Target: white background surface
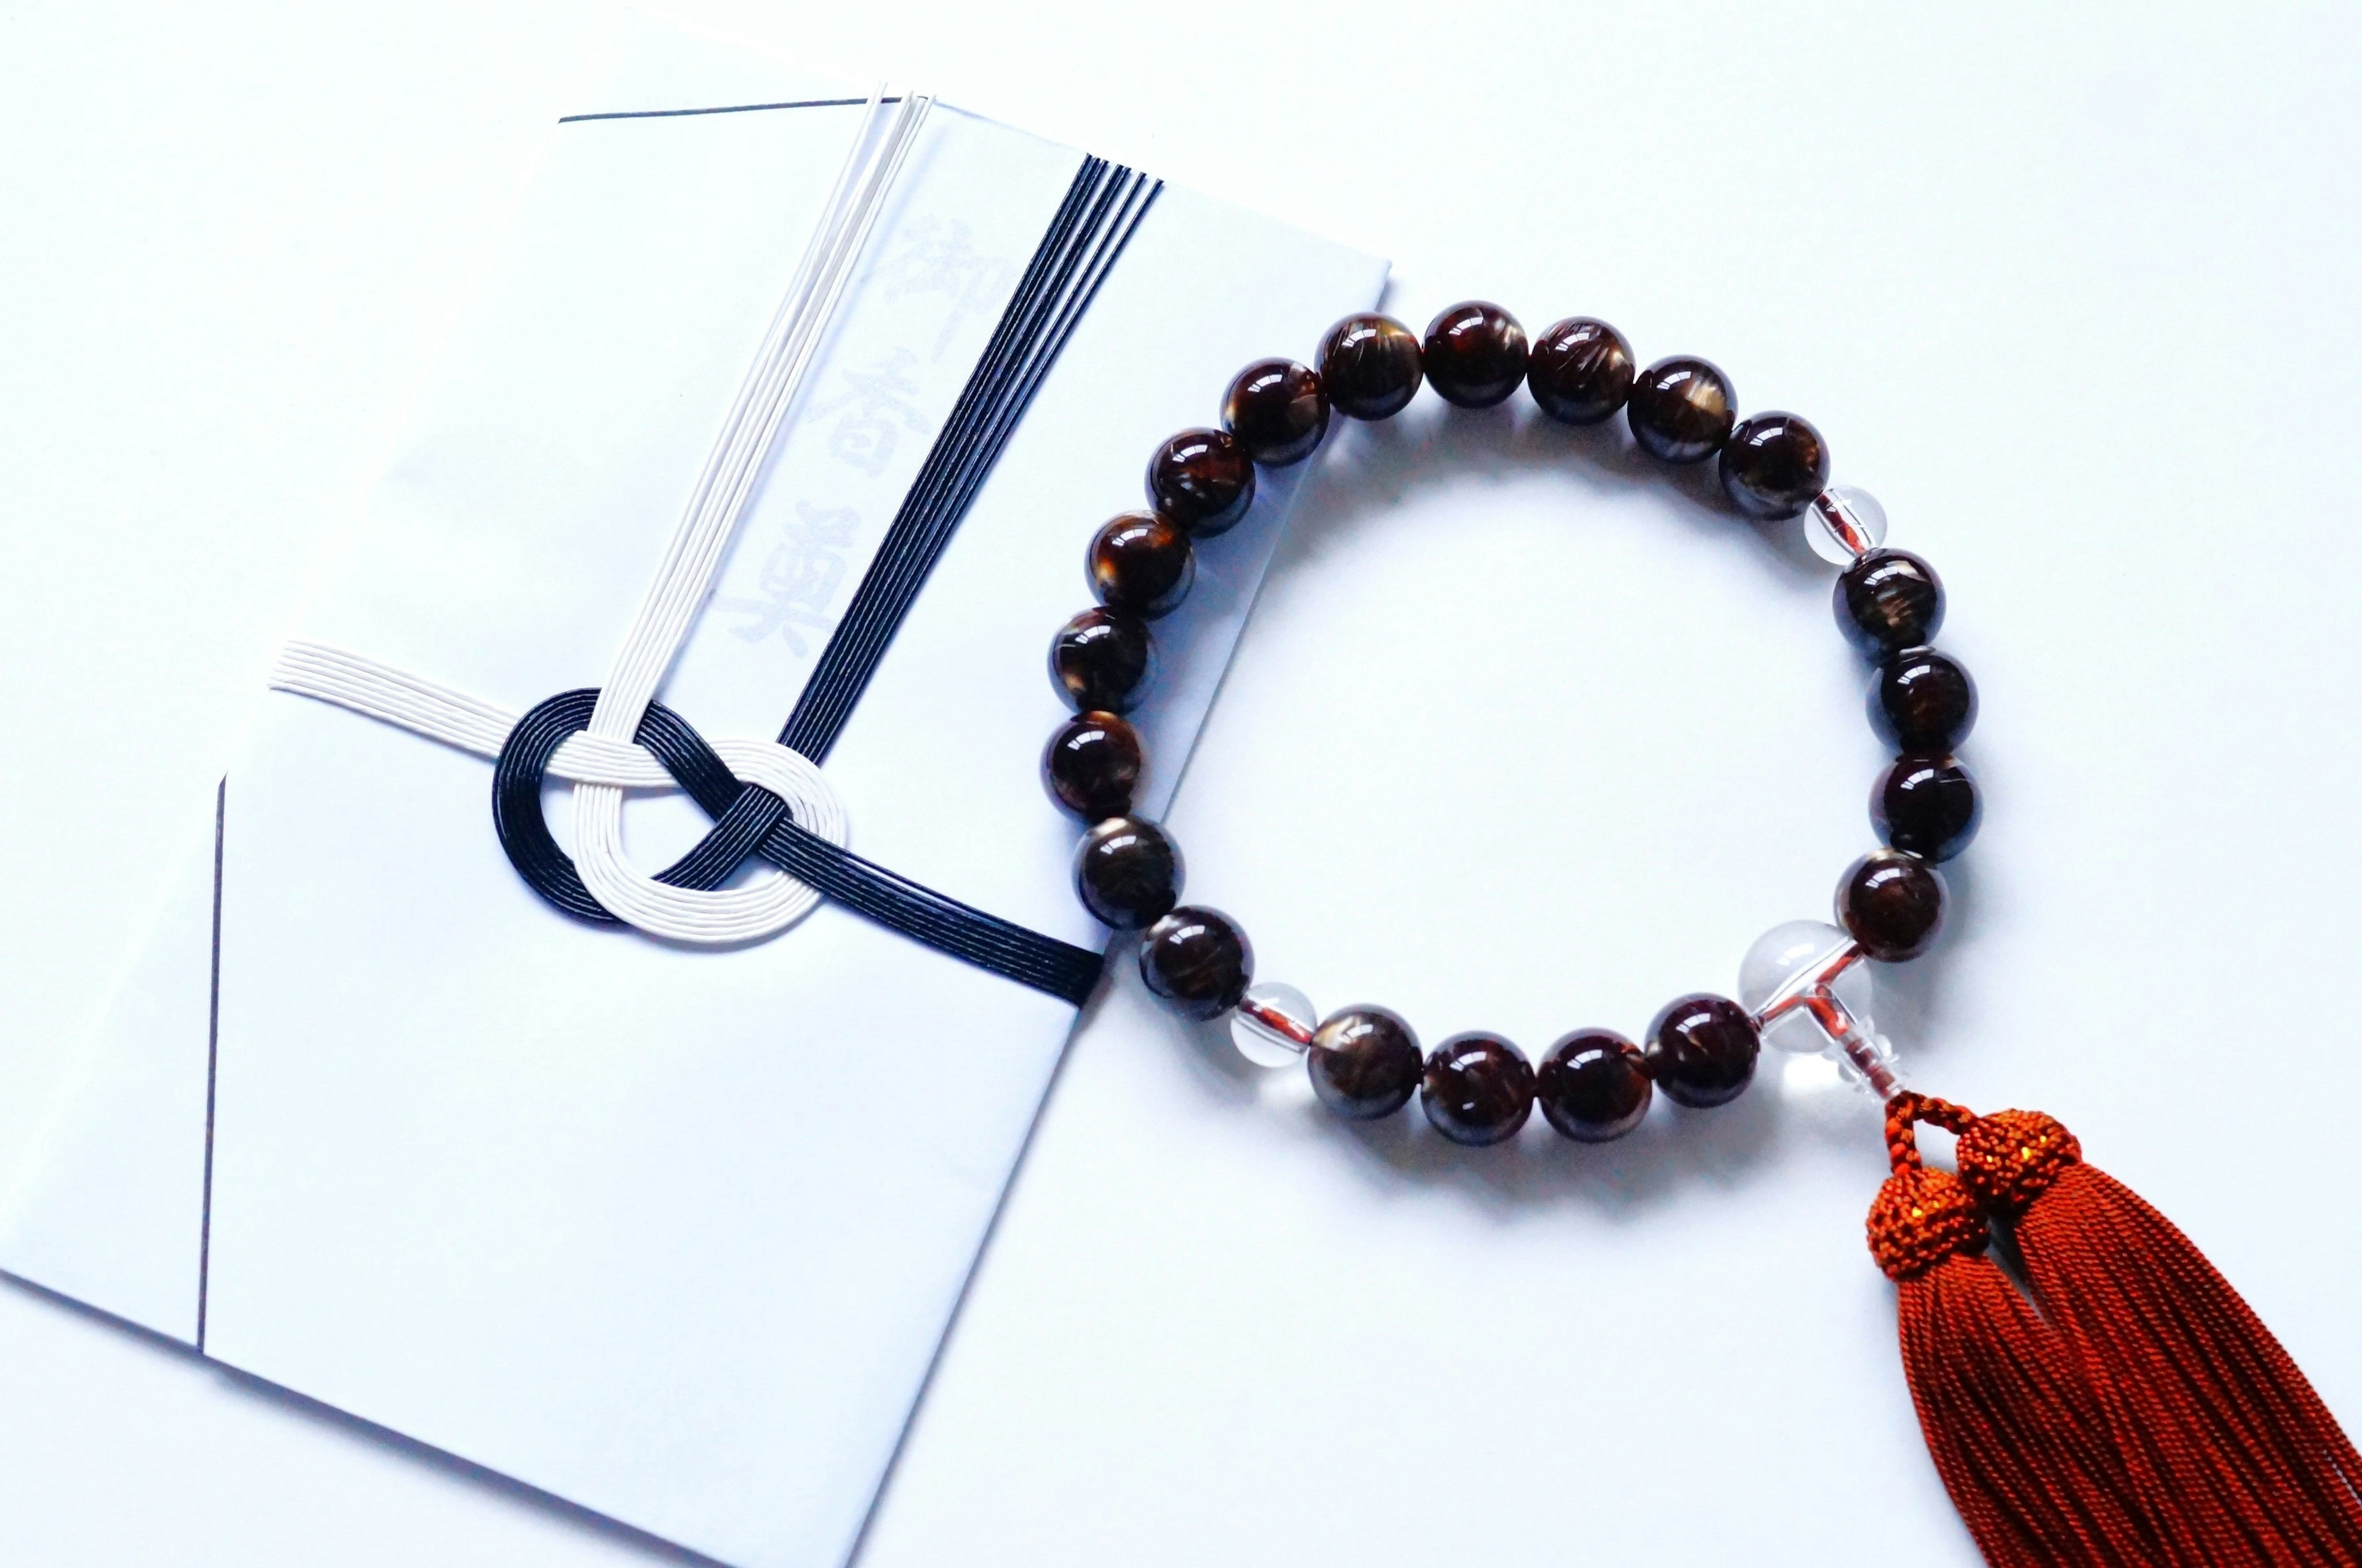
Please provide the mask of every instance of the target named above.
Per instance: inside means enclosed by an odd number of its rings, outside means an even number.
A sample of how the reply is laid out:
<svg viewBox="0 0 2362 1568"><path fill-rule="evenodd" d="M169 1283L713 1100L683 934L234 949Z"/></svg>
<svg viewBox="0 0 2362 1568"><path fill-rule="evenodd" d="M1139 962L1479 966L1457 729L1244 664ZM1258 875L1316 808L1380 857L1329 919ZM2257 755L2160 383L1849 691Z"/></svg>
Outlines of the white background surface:
<svg viewBox="0 0 2362 1568"><path fill-rule="evenodd" d="M785 10L692 4L683 12L871 70L1396 258L1402 317L1480 292L1540 325L1576 310L1616 320L1643 354L1706 352L1749 406L1805 411L1951 589L1945 643L1978 673L1986 710L1968 755L1990 797L1950 938L1881 1014L1922 1082L1974 1104L2039 1103L2199 1238L2351 1420L2362 1419L2362 1289L2343 1118L2362 1087L2354 1044L2356 574L2355 28L2327 12L2224 22L2043 8L1950 22L1853 10L1487 8ZM864 1562L1771 1562L1969 1561L1909 1425L1882 1283L1858 1239L1880 1164L1868 1104L1772 1070L1738 1107L1573 1152L1540 1129L1491 1155L1445 1152L1411 1119L1361 1135L1311 1115L1298 1079L1251 1080L1123 986L1080 1036L867 1544ZM165 811L74 839L76 777L205 778L335 519L370 476L583 50L574 14L481 3L320 11L17 6L0 27L0 720L11 828L0 837L0 949L7 976L0 1154L28 1146L27 1114L99 977L49 955L118 952L189 824ZM1577 1023L1637 1029L1674 992L1725 986L1758 931L1824 907L1879 761L1816 569L1791 540L1736 525L1598 441L1491 417L1440 423L1431 399L1401 427L1341 443L1308 496L1174 813L1197 895L1247 921L1266 970L1332 1006L1367 996L1402 1008L1428 1036L1496 1026L1536 1050ZM666 1553L0 1286L0 1555L39 1563L650 1562Z"/></svg>

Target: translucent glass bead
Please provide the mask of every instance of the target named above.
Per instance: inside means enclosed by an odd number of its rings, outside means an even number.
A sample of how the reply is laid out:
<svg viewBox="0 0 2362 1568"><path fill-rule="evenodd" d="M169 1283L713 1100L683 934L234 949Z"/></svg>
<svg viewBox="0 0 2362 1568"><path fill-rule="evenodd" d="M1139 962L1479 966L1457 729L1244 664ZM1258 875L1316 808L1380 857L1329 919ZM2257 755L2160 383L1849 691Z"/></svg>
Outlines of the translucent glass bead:
<svg viewBox="0 0 2362 1568"><path fill-rule="evenodd" d="M1741 964L1740 991L1746 1006L1771 1043L1791 1052L1818 1052L1836 1060L1845 1079L1882 1100L1901 1091L1901 1079L1893 1067L1893 1049L1876 1032L1870 1011L1875 1001L1875 984L1860 944L1838 928L1811 921L1783 923L1757 941Z"/></svg>
<svg viewBox="0 0 2362 1568"><path fill-rule="evenodd" d="M1318 1019L1317 1010L1304 993L1284 983L1265 982L1253 985L1231 1015L1230 1025L1233 1044L1249 1062L1266 1068L1289 1065L1300 1059L1313 1040Z"/></svg>
<svg viewBox="0 0 2362 1568"><path fill-rule="evenodd" d="M1839 485L1825 489L1805 510L1806 537L1816 554L1835 565L1849 566L1863 554L1882 545L1887 534L1887 517L1881 503L1869 492L1857 487Z"/></svg>
<svg viewBox="0 0 2362 1568"><path fill-rule="evenodd" d="M1837 926L1814 921L1794 921L1773 928L1750 946L1739 968L1738 1000L1751 1013L1760 1015L1767 1002L1799 972L1849 944L1852 939ZM1807 1009L1795 1008L1769 1021L1762 1030L1765 1043L1782 1050L1805 1053L1824 1052L1832 1043ZM1844 970L1828 988L1860 1026L1866 1038L1873 1035L1872 1013L1877 1000L1874 974L1867 963L1857 962Z"/></svg>

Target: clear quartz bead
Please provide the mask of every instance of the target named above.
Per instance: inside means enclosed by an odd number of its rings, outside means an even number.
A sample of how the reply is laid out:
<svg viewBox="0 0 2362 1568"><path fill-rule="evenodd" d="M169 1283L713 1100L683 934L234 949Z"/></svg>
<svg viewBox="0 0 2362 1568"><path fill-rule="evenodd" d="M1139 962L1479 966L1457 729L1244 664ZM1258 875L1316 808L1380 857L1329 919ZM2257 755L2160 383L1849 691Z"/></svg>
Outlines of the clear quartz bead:
<svg viewBox="0 0 2362 1568"><path fill-rule="evenodd" d="M1857 487L1841 485L1826 488L1805 510L1805 530L1809 544L1816 555L1838 566L1849 566L1862 555L1884 543L1888 522L1882 506L1872 494Z"/></svg>
<svg viewBox="0 0 2362 1568"><path fill-rule="evenodd" d="M1299 1060L1311 1043L1318 1021L1317 1010L1303 992L1283 983L1268 982L1253 985L1229 1018L1232 1042L1242 1056L1260 1067L1278 1067Z"/></svg>
<svg viewBox="0 0 2362 1568"><path fill-rule="evenodd" d="M1740 966L1738 1000L1751 1013L1760 1014L1765 1004L1800 971L1849 944L1851 939L1837 926L1814 921L1794 921L1774 927L1750 946ZM1782 1050L1807 1053L1827 1050L1832 1041L1807 1009L1795 1007L1764 1025L1763 1041ZM1866 1037L1874 1036L1875 979L1870 964L1858 962L1844 969L1828 988L1860 1026Z"/></svg>

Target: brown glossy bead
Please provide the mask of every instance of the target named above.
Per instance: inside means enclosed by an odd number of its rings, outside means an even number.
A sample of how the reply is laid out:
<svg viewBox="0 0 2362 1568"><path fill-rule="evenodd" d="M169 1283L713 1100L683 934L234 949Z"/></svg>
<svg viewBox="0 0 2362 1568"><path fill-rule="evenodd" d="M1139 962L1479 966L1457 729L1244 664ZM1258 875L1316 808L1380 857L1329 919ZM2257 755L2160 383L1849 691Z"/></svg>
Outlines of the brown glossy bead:
<svg viewBox="0 0 2362 1568"><path fill-rule="evenodd" d="M1903 751L1950 752L1971 733L1980 707L1976 685L1964 667L1948 656L1925 646L1905 649L1887 659L1871 681L1867 708L1872 728L1884 739Z"/></svg>
<svg viewBox="0 0 2362 1568"><path fill-rule="evenodd" d="M1602 423L1624 406L1634 385L1636 366L1628 342L1612 326L1590 317L1573 317L1557 322L1533 341L1529 358L1528 384L1536 403L1548 414L1563 423L1583 425Z"/></svg>
<svg viewBox="0 0 2362 1568"><path fill-rule="evenodd" d="M1830 472L1830 457L1825 439L1811 423L1794 414L1772 412L1753 415L1737 425L1723 447L1718 468L1722 487L1735 506L1749 516L1766 521L1794 517L1826 487Z"/></svg>
<svg viewBox="0 0 2362 1568"><path fill-rule="evenodd" d="M1145 983L1170 1009L1188 1018L1211 1021L1238 1004L1253 979L1253 952L1242 930L1220 911L1186 905L1165 915L1150 929L1140 951L1140 968Z"/></svg>
<svg viewBox="0 0 2362 1568"><path fill-rule="evenodd" d="M1331 407L1355 419L1374 420L1389 417L1408 404L1422 383L1422 358L1418 341L1402 323L1382 315L1364 312L1345 317L1331 327L1319 345L1318 370Z"/></svg>
<svg viewBox="0 0 2362 1568"><path fill-rule="evenodd" d="M1982 814L1980 794L1970 773L1948 755L1905 752L1882 774L1871 791L1871 823L1882 839L1893 848L1934 864L1955 857L1973 840Z"/></svg>
<svg viewBox="0 0 2362 1568"><path fill-rule="evenodd" d="M1902 550L1882 548L1870 551L1838 575L1832 607L1840 630L1866 658L1882 659L1903 649L1932 643L1944 617L1945 602L1940 579L1924 559Z"/></svg>
<svg viewBox="0 0 2362 1568"><path fill-rule="evenodd" d="M1574 1032L1560 1039L1544 1057L1537 1072L1537 1097L1548 1122L1563 1135L1585 1143L1603 1143L1620 1137L1640 1124L1652 1098L1654 1088L1639 1045L1607 1030L1587 1029Z"/></svg>
<svg viewBox="0 0 2362 1568"><path fill-rule="evenodd" d="M1705 460L1722 447L1732 428L1736 395L1728 380L1713 363L1695 357L1673 356L1655 361L1636 378L1626 405L1628 422L1638 443L1654 457L1670 463L1683 464Z"/></svg>
<svg viewBox="0 0 2362 1568"><path fill-rule="evenodd" d="M1113 712L1095 711L1076 715L1054 734L1043 754L1042 768L1044 784L1054 801L1088 823L1128 813L1143 768L1143 751L1134 728Z"/></svg>
<svg viewBox="0 0 2362 1568"><path fill-rule="evenodd" d="M1049 666L1053 682L1065 701L1078 711L1129 712L1136 703L1153 669L1153 651L1146 622L1128 612L1098 607L1075 616L1056 634L1050 651Z"/></svg>
<svg viewBox="0 0 2362 1568"><path fill-rule="evenodd" d="M1253 462L1237 439L1225 431L1194 427L1178 433L1156 448L1146 471L1145 491L1152 508L1177 524L1195 538L1207 538L1227 531L1245 516L1255 494Z"/></svg>
<svg viewBox="0 0 2362 1568"><path fill-rule="evenodd" d="M1156 513L1131 513L1113 518L1096 534L1087 552L1087 575L1091 589L1103 603L1152 620L1173 611L1186 597L1194 580L1194 553L1187 533Z"/></svg>
<svg viewBox="0 0 2362 1568"><path fill-rule="evenodd" d="M1257 463L1284 467L1300 461L1316 448L1328 429L1330 409L1318 374L1306 366L1275 358L1252 364L1233 380L1224 403L1223 425Z"/></svg>
<svg viewBox="0 0 2362 1568"><path fill-rule="evenodd" d="M1403 1107L1420 1085L1424 1064L1417 1037L1406 1021L1386 1008L1363 1004L1336 1011L1320 1023L1307 1055L1308 1072L1316 1096L1332 1112L1352 1120L1373 1120L1390 1115Z"/></svg>
<svg viewBox="0 0 2362 1568"><path fill-rule="evenodd" d="M1428 1058L1422 1077L1422 1107L1430 1123L1446 1137L1459 1143L1478 1146L1495 1144L1512 1137L1526 1122L1533 1106L1535 1076L1529 1060L1513 1043L1496 1035L1473 1031L1447 1038Z"/></svg>
<svg viewBox="0 0 2362 1568"><path fill-rule="evenodd" d="M1651 1024L1644 1058L1651 1078L1675 1103L1698 1110L1719 1106L1738 1098L1751 1081L1760 1048L1760 1034L1749 1013L1735 1001L1709 993L1683 996L1662 1009Z"/></svg>
<svg viewBox="0 0 2362 1568"><path fill-rule="evenodd" d="M1118 930L1136 930L1149 925L1175 909L1186 871L1178 847L1155 823L1128 816L1116 816L1095 824L1078 845L1073 865L1079 899L1097 920Z"/></svg>
<svg viewBox="0 0 2362 1568"><path fill-rule="evenodd" d="M1507 399L1522 381L1527 372L1528 344L1522 327L1509 313L1490 303L1472 301L1448 307L1429 323L1423 347L1427 378L1439 394L1460 408L1491 407Z"/></svg>
<svg viewBox="0 0 2362 1568"><path fill-rule="evenodd" d="M1901 962L1918 957L1931 947L1942 931L1948 893L1941 877L1933 867L1898 850L1883 849L1864 856L1849 867L1838 884L1836 900L1837 922L1860 944L1868 957L1886 962Z"/></svg>

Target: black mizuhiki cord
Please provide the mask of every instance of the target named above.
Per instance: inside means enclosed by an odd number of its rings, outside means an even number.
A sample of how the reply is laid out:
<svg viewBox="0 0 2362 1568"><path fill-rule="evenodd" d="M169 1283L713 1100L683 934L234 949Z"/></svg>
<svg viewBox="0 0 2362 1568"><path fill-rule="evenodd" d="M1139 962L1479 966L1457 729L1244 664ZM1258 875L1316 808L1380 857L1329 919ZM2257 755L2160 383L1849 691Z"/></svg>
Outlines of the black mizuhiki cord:
<svg viewBox="0 0 2362 1568"><path fill-rule="evenodd" d="M1090 157L1077 174L993 337L778 737L780 744L817 763L824 762L908 611L1065 344L1163 184L1143 175Z"/></svg>
<svg viewBox="0 0 2362 1568"><path fill-rule="evenodd" d="M1079 1005L1096 981L1100 955L1029 930L930 890L795 825L779 797L757 786L742 785L694 728L661 703L652 703L634 735L717 822L706 839L655 878L670 886L700 889L716 887L751 853L873 920L972 964ZM588 726L599 690L590 688L557 694L521 718L495 768L494 817L503 847L521 876L548 900L579 918L599 924L621 923L594 899L547 829L540 810L541 779L549 760L567 738Z"/></svg>
<svg viewBox="0 0 2362 1568"><path fill-rule="evenodd" d="M1162 186L1137 172L1090 157L1078 171L1001 318L781 734L780 743L818 763L833 746L915 599L1060 352ZM701 735L676 713L652 702L635 736L716 821L705 839L656 879L683 889L715 889L752 853L847 907L938 950L1079 1006L1097 979L1100 955L998 918L920 886L797 826L777 794L740 783ZM505 853L521 876L557 908L593 923L618 923L592 896L549 833L541 812L542 778L560 744L588 724L598 693L592 689L559 694L534 707L511 732L495 767L493 820Z"/></svg>

